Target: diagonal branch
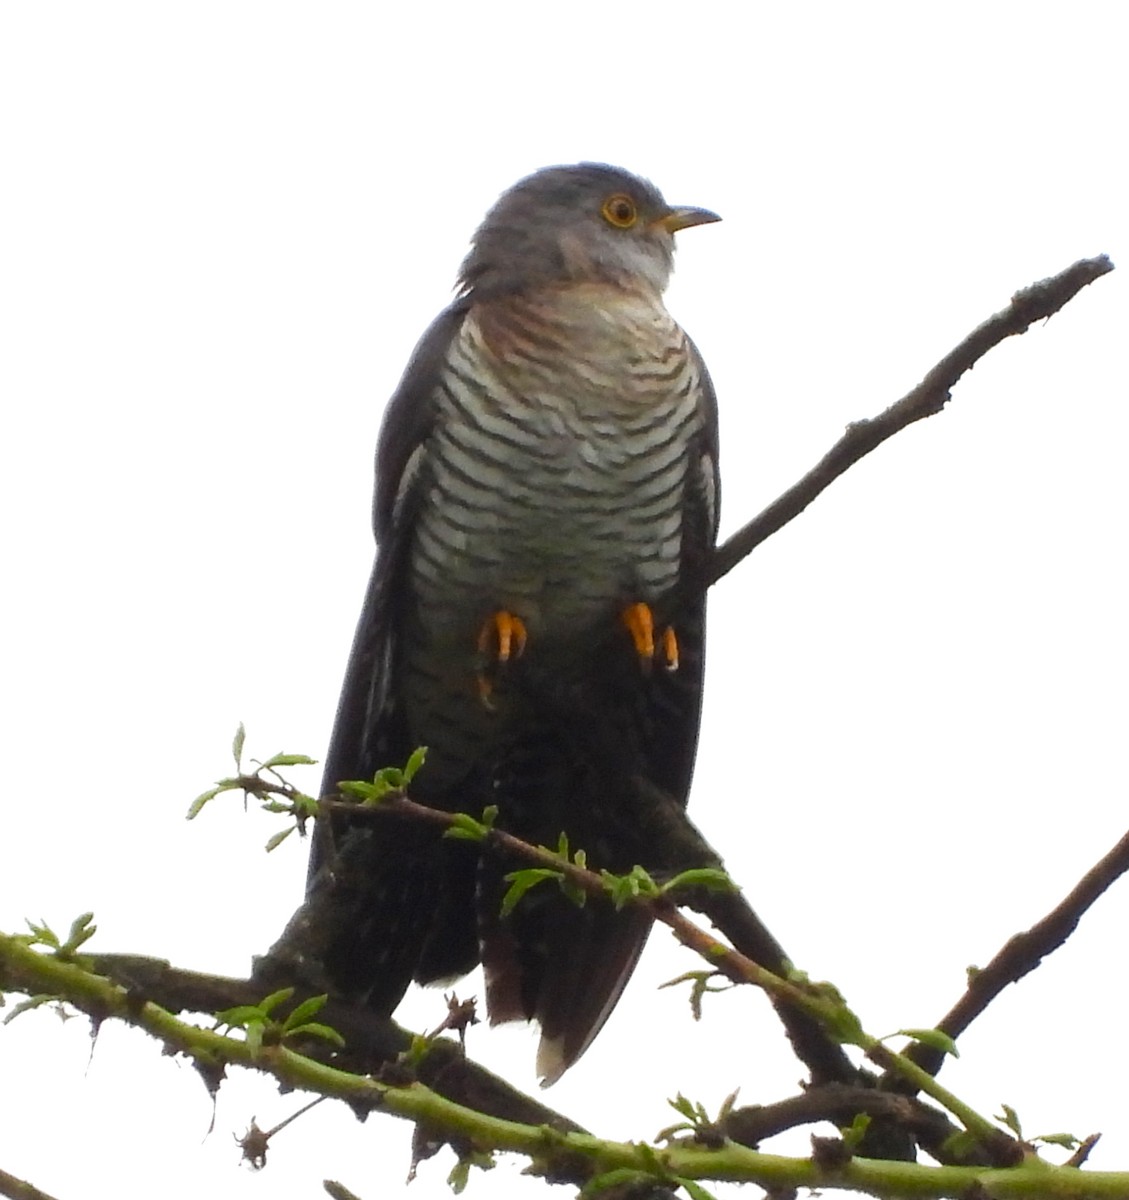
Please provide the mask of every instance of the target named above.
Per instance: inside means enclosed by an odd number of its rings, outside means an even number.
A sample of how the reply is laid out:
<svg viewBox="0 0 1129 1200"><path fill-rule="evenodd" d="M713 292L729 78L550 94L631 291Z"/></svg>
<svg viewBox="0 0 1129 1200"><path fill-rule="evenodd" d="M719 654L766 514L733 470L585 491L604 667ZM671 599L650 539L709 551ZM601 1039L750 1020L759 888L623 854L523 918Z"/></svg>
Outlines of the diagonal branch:
<svg viewBox="0 0 1129 1200"><path fill-rule="evenodd" d="M670 926L676 937L736 982L762 981L798 1057L810 1071L814 1083L859 1084L860 1072L814 1016L774 985L791 970L788 956L739 891L680 886L676 902L705 915L730 941L732 950L689 922L672 902L657 897L652 904L653 915ZM366 868L366 863L353 864L355 846L347 842L341 847L332 885L310 891L273 947L259 962L257 973L277 983L301 982L315 991L333 991L322 970L321 953L342 923L352 919L352 908L339 898L349 893L350 872ZM503 830L481 826L470 817L423 806L401 793L389 795L373 807L326 797L318 803L324 812L346 811L352 819L375 823L411 820L431 825L440 833L461 821L473 829L484 852L555 872L578 890L607 900L609 890L600 875L565 860L552 851L531 845ZM694 868L721 868L721 858L687 817L684 809L672 797L642 778L619 779L614 802L627 823L649 830L654 852L646 867L666 878ZM286 786L256 780L256 786L287 802Z"/></svg>
<svg viewBox="0 0 1129 1200"><path fill-rule="evenodd" d="M1008 985L1017 982L1041 963L1042 959L1062 946L1077 926L1082 916L1113 883L1129 870L1129 832L1087 872L1061 903L1028 930L1009 939L986 967L971 973L966 991L936 1027L955 1039L964 1031ZM943 1057L939 1052L918 1043L906 1053L920 1066L934 1075L940 1068ZM900 1086L891 1080L890 1086Z"/></svg>
<svg viewBox="0 0 1129 1200"><path fill-rule="evenodd" d="M912 423L940 412L951 397L951 389L987 352L1007 338L1024 333L1035 322L1049 318L1067 304L1081 289L1115 268L1106 255L1079 261L1056 275L1016 292L1008 307L988 318L930 370L918 385L879 415L852 423L844 435L808 473L714 551L697 586L709 586L718 581L765 540L795 518L838 477L883 442Z"/></svg>
<svg viewBox="0 0 1129 1200"><path fill-rule="evenodd" d="M639 868L624 878L596 872L562 854L531 844L465 814L447 812L412 801L401 789L383 794L376 803L364 804L324 799L318 803L322 820L335 810L347 809L352 819L378 820L390 817L417 821L480 843L486 852L499 852L539 868L540 883L554 876L564 889L605 900L640 903L653 917L667 925L679 942L698 953L717 972L736 983L751 983L767 991L778 1009L794 1010L825 1030L825 1039L858 1046L875 1064L905 1076L912 1091L923 1091L954 1115L996 1163L1013 1163L1019 1153L1016 1142L939 1084L913 1061L888 1049L880 1040L868 1035L831 985L812 983L791 973L777 974L714 937L684 916L678 907L684 885L680 874L661 887ZM292 966L303 957L302 949L286 943L294 921L269 955L273 971ZM709 888L700 868L686 873L686 880L696 891ZM865 1076L855 1071L856 1082L865 1083ZM297 929L306 928L306 920L298 918Z"/></svg>
<svg viewBox="0 0 1129 1200"><path fill-rule="evenodd" d="M29 1182L18 1178L0 1168L0 1196L6 1197L10 1200L54 1200L50 1195Z"/></svg>

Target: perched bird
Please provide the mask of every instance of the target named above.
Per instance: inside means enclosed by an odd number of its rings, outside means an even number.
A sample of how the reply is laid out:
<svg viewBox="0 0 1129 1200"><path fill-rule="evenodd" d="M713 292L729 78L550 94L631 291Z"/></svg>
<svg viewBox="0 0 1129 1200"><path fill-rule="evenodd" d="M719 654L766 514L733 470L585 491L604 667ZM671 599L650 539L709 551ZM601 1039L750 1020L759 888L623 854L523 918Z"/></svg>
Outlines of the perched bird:
<svg viewBox="0 0 1129 1200"><path fill-rule="evenodd" d="M378 551L354 642L326 764L323 795L386 766L402 766L417 746L429 753L410 790L420 803L475 815L496 804L498 826L553 848L563 832L593 867L622 872L649 861L648 830L616 800L642 780L685 803L697 741L703 670L704 598L700 590L668 611L679 585L709 553L717 537L717 424L713 389L699 353L663 305L676 231L720 219L705 209L670 206L652 184L611 165L586 164L542 169L505 192L486 216L462 265L457 297L422 337L385 414L377 452L374 524ZM591 900L580 908L551 883L534 888L505 919L499 914L506 872L518 867L409 822L363 823L338 814L315 833L308 887L342 886L347 917L322 953L324 971L340 994L390 1014L409 984L452 980L483 962L490 1021L537 1019L542 1029L538 1073L550 1083L582 1054L610 1014L635 965L652 922L646 912ZM353 861L346 884L335 877L347 845Z"/></svg>

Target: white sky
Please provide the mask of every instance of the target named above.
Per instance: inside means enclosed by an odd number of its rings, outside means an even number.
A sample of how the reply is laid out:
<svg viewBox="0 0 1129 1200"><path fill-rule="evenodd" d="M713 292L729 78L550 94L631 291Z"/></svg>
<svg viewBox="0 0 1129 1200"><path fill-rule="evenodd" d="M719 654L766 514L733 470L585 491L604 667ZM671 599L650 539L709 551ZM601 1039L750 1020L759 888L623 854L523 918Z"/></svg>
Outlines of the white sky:
<svg viewBox="0 0 1129 1200"><path fill-rule="evenodd" d="M188 801L229 767L227 745L243 719L251 753L323 752L370 561L371 454L381 410L419 333L446 300L469 235L496 194L536 166L587 158L615 162L652 177L673 201L716 208L724 223L684 234L669 305L702 347L721 396L726 533L806 471L851 421L882 409L1016 289L1091 253L1126 254L1125 38L1119 4L980 4L442 5L57 2L0 7L0 389L4 414L3 821L0 928L96 912L101 949L160 954L185 967L240 974L276 934L302 893L303 847L260 852L274 826L229 804L186 826ZM1049 909L1125 830L1126 624L1126 281L1123 269L978 366L947 411L882 447L715 590L706 716L691 812L801 967L838 983L873 1033L935 1022L961 991L964 972ZM221 1092L214 1134L204 1088L139 1033L107 1027L89 1065L85 1024L38 1012L0 1030L4 1168L68 1200L80 1195L311 1198L334 1176L368 1199L396 1193L407 1169L408 1127L324 1105L280 1138L262 1175L238 1167L231 1133L281 1120L301 1102L241 1076ZM1117 885L1063 950L977 1022L943 1080L982 1112L1013 1104L1030 1132L1104 1130L1094 1167L1129 1167L1129 1121L1123 1100L1126 887ZM646 1139L673 1118L663 1100L680 1090L712 1108L738 1084L745 1103L782 1099L801 1076L764 1001L752 991L719 996L694 1027L681 997L654 985L694 965L661 931L595 1049L546 1098L599 1134ZM533 1032L474 1030L473 1055L531 1088ZM472 1181L470 1197L537 1194L509 1163ZM444 1196L447 1155L422 1167L416 1199ZM409 1025L434 1026L443 999L428 992L400 1012Z"/></svg>

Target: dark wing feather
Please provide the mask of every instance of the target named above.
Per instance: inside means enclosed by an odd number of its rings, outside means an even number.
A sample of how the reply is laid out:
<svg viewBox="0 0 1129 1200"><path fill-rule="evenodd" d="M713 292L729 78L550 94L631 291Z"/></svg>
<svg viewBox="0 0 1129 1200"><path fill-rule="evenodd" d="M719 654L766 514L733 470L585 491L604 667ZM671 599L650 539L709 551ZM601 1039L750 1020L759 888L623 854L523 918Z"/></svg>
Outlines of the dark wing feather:
<svg viewBox="0 0 1129 1200"><path fill-rule="evenodd" d="M383 766L402 766L414 748L398 704L398 631L403 628L408 591L405 581L417 496L426 475L424 449L434 421L434 396L442 363L466 313L466 303L457 302L440 315L420 340L384 416L377 448L374 518L377 552L349 659L323 775L321 795L333 795L343 780L369 779ZM315 828L309 866L308 891L330 886L331 873L347 839L350 843L348 872L339 871L333 885L346 894L334 904L343 915L324 954L324 968L339 993L387 1012L396 1006L416 970L421 945L426 941L437 884L432 835L409 827L371 827L337 816Z"/></svg>
<svg viewBox="0 0 1129 1200"><path fill-rule="evenodd" d="M396 653L396 633L403 623L403 603L407 596L404 578L422 466L417 453L428 439L434 418L434 396L443 361L466 313L466 304L460 301L443 312L423 335L385 412L378 441L373 521L377 553L350 655L324 771L322 794L332 794L341 780L368 778L382 766L402 765L402 760L388 756L410 752L414 747L406 746L406 732L389 716L395 711L393 681ZM315 854L310 867L315 871L320 864Z"/></svg>

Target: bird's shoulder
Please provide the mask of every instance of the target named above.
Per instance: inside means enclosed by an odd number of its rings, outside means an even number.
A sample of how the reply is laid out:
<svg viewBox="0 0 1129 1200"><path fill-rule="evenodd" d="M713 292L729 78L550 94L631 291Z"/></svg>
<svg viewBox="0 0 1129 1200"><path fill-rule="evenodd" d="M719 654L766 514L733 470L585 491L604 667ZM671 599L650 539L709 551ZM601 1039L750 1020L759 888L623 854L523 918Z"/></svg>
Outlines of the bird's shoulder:
<svg viewBox="0 0 1129 1200"><path fill-rule="evenodd" d="M452 345L458 337L471 307L469 299L460 297L438 315L417 343L395 391L389 401L382 420L376 455L376 488L374 502L374 523L378 541L391 529L398 500L403 490L403 480L418 448L426 439L434 423L436 391Z"/></svg>

